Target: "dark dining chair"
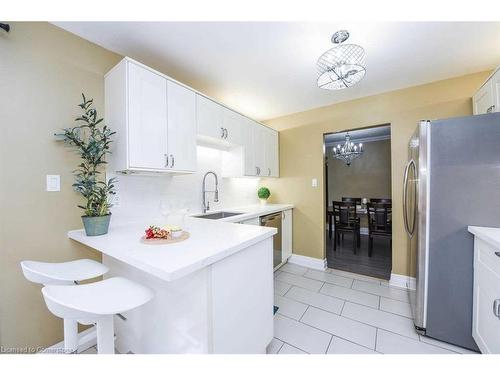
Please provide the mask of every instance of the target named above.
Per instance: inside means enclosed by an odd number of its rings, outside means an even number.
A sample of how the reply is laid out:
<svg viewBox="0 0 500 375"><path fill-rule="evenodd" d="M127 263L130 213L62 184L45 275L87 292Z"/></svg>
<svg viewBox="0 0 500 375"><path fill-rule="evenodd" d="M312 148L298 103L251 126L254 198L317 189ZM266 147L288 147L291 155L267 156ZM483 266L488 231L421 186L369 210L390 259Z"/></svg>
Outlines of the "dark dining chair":
<svg viewBox="0 0 500 375"><path fill-rule="evenodd" d="M388 198L370 198L370 203L381 203L392 204L392 199Z"/></svg>
<svg viewBox="0 0 500 375"><path fill-rule="evenodd" d="M356 204L357 205L361 205L362 199L360 198L346 197L342 197L342 202L352 202Z"/></svg>
<svg viewBox="0 0 500 375"><path fill-rule="evenodd" d="M380 237L389 238L391 247L392 245L392 205L387 203L373 203L369 202L371 203L367 203L367 212L369 235L369 249L368 254L371 258L373 249L373 238L377 236Z"/></svg>
<svg viewBox="0 0 500 375"><path fill-rule="evenodd" d="M333 213L332 213L334 224L334 230L333 249L335 252L338 244L340 244L340 235L346 233L351 233L353 237L353 251L356 255L356 248L360 246L360 227L356 211L356 204L353 202L346 202L332 201Z"/></svg>

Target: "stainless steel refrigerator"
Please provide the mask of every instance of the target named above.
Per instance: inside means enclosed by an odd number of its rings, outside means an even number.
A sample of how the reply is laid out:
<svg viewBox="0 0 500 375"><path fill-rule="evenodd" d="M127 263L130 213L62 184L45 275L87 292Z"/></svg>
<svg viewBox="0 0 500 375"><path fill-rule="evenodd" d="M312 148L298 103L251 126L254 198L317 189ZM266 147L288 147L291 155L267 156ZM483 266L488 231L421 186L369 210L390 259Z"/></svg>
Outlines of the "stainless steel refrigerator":
<svg viewBox="0 0 500 375"><path fill-rule="evenodd" d="M474 350L478 349L472 337L473 276L473 237L467 230L468 225L500 227L500 113L421 122L409 142L408 163L405 169L403 188L403 214L404 224L408 237L409 293L415 326L419 333L443 341Z"/></svg>

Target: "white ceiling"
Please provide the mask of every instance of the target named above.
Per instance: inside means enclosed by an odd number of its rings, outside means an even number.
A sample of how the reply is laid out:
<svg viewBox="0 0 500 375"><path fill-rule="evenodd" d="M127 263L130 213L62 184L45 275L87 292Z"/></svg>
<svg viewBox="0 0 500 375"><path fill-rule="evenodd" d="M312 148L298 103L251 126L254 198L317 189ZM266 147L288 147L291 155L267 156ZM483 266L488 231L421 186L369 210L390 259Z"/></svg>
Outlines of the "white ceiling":
<svg viewBox="0 0 500 375"><path fill-rule="evenodd" d="M330 104L470 73L491 69L500 63L500 23L437 22L405 23L333 23L235 22L55 22L56 25L117 53L128 56L147 64L253 118L263 120ZM316 61L321 54L331 47L330 37L337 29L348 29L351 35L349 42L359 44L365 48L367 55L367 74L357 86L339 91L325 91L316 86Z"/></svg>

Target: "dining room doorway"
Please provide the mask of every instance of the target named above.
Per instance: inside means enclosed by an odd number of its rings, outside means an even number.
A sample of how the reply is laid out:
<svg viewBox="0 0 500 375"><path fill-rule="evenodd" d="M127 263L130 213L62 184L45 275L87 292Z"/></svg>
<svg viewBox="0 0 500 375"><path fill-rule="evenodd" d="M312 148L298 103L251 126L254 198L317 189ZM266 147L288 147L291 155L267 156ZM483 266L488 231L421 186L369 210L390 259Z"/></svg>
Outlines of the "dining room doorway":
<svg viewBox="0 0 500 375"><path fill-rule="evenodd" d="M384 125L324 134L325 207L325 215L327 226L325 230L325 250L328 267L378 278L390 280L392 265L392 201L391 178L391 128L389 123Z"/></svg>

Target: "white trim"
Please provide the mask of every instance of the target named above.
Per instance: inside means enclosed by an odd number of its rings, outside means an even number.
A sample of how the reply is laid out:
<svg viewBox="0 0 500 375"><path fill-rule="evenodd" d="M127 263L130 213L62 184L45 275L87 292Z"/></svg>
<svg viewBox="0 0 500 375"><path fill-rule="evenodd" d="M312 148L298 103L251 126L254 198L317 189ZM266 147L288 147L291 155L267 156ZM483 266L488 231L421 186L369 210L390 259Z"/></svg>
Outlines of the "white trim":
<svg viewBox="0 0 500 375"><path fill-rule="evenodd" d="M294 254L292 254L288 260L288 262L294 264L306 267L313 269L325 271L327 267L327 261L325 257L325 259L321 259L305 256Z"/></svg>
<svg viewBox="0 0 500 375"><path fill-rule="evenodd" d="M83 331L78 334L78 346L77 353L80 353L88 349L97 344L96 329L95 325ZM54 345L46 348L38 353L42 354L64 354L64 341L60 341Z"/></svg>
<svg viewBox="0 0 500 375"><path fill-rule="evenodd" d="M413 291L416 287L416 279L413 277L409 277L405 275L403 275L391 273L391 277L389 281L389 285L395 287L407 289L413 289Z"/></svg>

